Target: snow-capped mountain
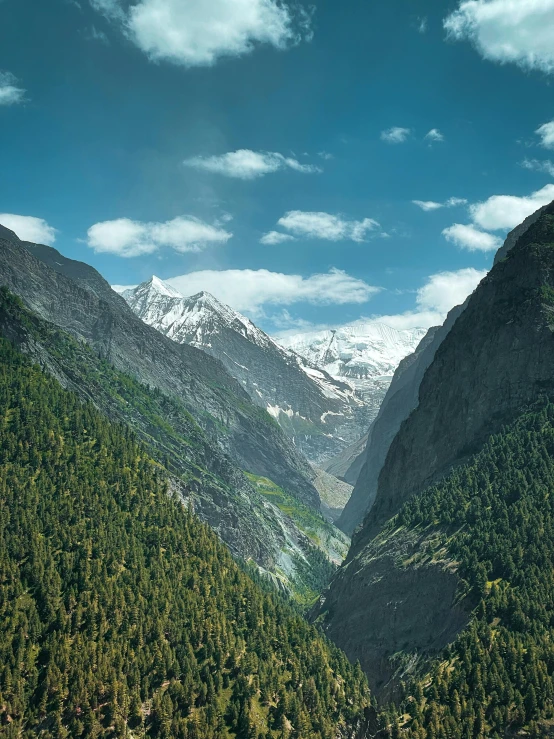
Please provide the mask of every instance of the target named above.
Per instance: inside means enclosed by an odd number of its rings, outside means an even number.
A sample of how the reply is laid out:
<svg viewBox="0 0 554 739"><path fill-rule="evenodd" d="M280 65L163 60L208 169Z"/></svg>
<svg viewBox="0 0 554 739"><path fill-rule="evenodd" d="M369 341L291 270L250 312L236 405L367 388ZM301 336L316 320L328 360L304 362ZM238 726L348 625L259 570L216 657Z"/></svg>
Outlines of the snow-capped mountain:
<svg viewBox="0 0 554 739"><path fill-rule="evenodd" d="M205 351L219 359L230 373L242 384L255 402L271 414L308 458L311 462L320 463L337 454L366 432L372 417L371 409L349 383L333 378L314 363L291 350L280 346L247 318L206 292L201 292L190 297L184 297L156 276L149 281L122 293L134 312L147 323L178 343L190 344Z"/></svg>
<svg viewBox="0 0 554 739"><path fill-rule="evenodd" d="M379 322L361 320L335 330L313 331L284 336L278 339L279 343L306 358L308 362L321 368L339 382L344 382L354 387L376 414L392 379L393 374L402 359L413 352L426 333L426 329L420 328L405 330L398 330Z"/></svg>

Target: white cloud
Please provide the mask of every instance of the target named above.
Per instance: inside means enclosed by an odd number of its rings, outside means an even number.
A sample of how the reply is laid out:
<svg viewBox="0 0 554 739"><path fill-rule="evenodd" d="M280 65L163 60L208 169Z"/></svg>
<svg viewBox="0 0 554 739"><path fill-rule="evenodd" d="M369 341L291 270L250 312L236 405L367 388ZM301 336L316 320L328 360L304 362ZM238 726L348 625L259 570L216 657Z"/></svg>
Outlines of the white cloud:
<svg viewBox="0 0 554 739"><path fill-rule="evenodd" d="M333 153L332 155L331 153L324 151L322 151L318 153L318 156L324 160L330 160L334 159Z"/></svg>
<svg viewBox="0 0 554 739"><path fill-rule="evenodd" d="M439 209L443 208L445 204L433 201L429 201L413 200L412 203L417 206L423 211L428 212Z"/></svg>
<svg viewBox="0 0 554 739"><path fill-rule="evenodd" d="M20 87L18 81L11 73L0 71L0 106L4 105L8 106L23 102L25 93L26 91Z"/></svg>
<svg viewBox="0 0 554 739"><path fill-rule="evenodd" d="M418 30L420 34L424 34L427 32L428 28L428 21L427 17L422 17L424 18L419 19L418 26Z"/></svg>
<svg viewBox="0 0 554 739"><path fill-rule="evenodd" d="M473 221L482 228L488 230L513 229L538 209L554 200L554 184L550 184L526 197L499 195L492 196L485 201L470 206L470 213Z"/></svg>
<svg viewBox="0 0 554 739"><path fill-rule="evenodd" d="M429 201L413 200L412 203L424 211L428 212L440 209L445 207L448 208L455 207L467 204L467 200L462 198L452 197L443 202Z"/></svg>
<svg viewBox="0 0 554 739"><path fill-rule="evenodd" d="M436 128L433 128L426 134L424 138L429 141L433 143L434 142L444 142L444 136L440 130Z"/></svg>
<svg viewBox="0 0 554 739"><path fill-rule="evenodd" d="M21 240L36 243L50 245L55 242L57 230L51 226L43 219L37 217L17 215L15 214L0 213L0 224L13 231Z"/></svg>
<svg viewBox="0 0 554 739"><path fill-rule="evenodd" d="M522 167L526 169L531 170L542 172L547 174L552 177L554 177L554 162L549 160L525 159L521 164Z"/></svg>
<svg viewBox="0 0 554 739"><path fill-rule="evenodd" d="M304 39L311 40L310 14L302 8L297 9L277 0L174 0L139 0L124 11L120 0L90 0L93 7L120 25L124 33L153 61L166 61L189 67L213 65L220 58L226 56L239 56L249 53L260 44L268 44L282 50Z"/></svg>
<svg viewBox="0 0 554 739"><path fill-rule="evenodd" d="M349 221L340 216L330 214L323 212L290 211L278 220L278 225L286 229L296 236L301 237L321 239L330 241L349 240L357 242L363 242L368 234L379 227L379 223L373 219L367 218L360 221Z"/></svg>
<svg viewBox="0 0 554 739"><path fill-rule="evenodd" d="M487 274L487 270L481 271L472 268L467 268L456 271L444 271L430 276L426 284L418 290L416 302L419 309L425 311L431 311L444 315L455 306L461 304Z"/></svg>
<svg viewBox="0 0 554 739"><path fill-rule="evenodd" d="M498 250L502 244L502 239L492 234L481 231L472 225L465 225L456 223L442 231L443 236L450 242L455 244L461 248L471 251L481 251L485 252Z"/></svg>
<svg viewBox="0 0 554 739"><path fill-rule="evenodd" d="M554 150L554 121L552 121L542 125L537 129L536 134L541 137L541 145L545 148Z"/></svg>
<svg viewBox="0 0 554 739"><path fill-rule="evenodd" d="M184 161L184 165L229 177L250 180L258 178L285 168L289 168L302 173L321 173L321 169L313 165L302 164L295 159L275 152L257 152L247 149L243 149L216 156L190 158Z"/></svg>
<svg viewBox="0 0 554 739"><path fill-rule="evenodd" d="M460 0L458 9L449 15L444 22L444 26L450 38L457 40L469 40L484 58L499 63L514 63L525 69L538 70L548 73L554 72L554 0Z"/></svg>
<svg viewBox="0 0 554 739"><path fill-rule="evenodd" d="M416 293L416 303L413 309L400 314L390 315L375 314L346 324L316 325L292 316L285 310L271 319L278 330L277 339L296 334L298 331L336 329L355 327L360 324L367 325L368 321L387 325L399 330L422 328L441 325L444 321L447 313L454 307L463 303L487 274L487 270L481 271L470 268L449 272L442 272L430 275L425 283Z"/></svg>
<svg viewBox="0 0 554 739"><path fill-rule="evenodd" d="M443 323L448 312L454 307L463 303L487 274L486 270L481 271L471 268L467 268L456 271L446 271L430 275L426 282L417 292L415 309L401 314L393 315L372 316L373 320L393 327L397 329L429 328Z"/></svg>
<svg viewBox="0 0 554 739"><path fill-rule="evenodd" d="M216 226L211 225L190 216L176 218L163 223L145 223L125 218L97 223L88 229L88 245L97 252L116 254L122 257L134 257L155 252L162 247L169 247L181 253L201 251L211 244L224 244L231 238L232 234Z"/></svg>
<svg viewBox="0 0 554 739"><path fill-rule="evenodd" d="M382 130L380 138L387 143L396 144L404 143L408 138L411 134L411 129L407 128L399 127L394 127L383 131Z"/></svg>
<svg viewBox="0 0 554 739"><path fill-rule="evenodd" d="M366 302L380 289L337 269L331 269L328 273L316 274L306 277L300 275L277 273L266 270L233 269L221 271L207 270L194 272L165 280L184 295L192 295L203 290L210 292L223 302L240 311L248 312L252 315L259 315L264 306L287 306L302 302L317 305L361 304Z"/></svg>
<svg viewBox="0 0 554 739"><path fill-rule="evenodd" d="M260 243L267 245L277 245L289 241L295 240L293 236L288 234L281 233L276 231L271 231L261 236Z"/></svg>

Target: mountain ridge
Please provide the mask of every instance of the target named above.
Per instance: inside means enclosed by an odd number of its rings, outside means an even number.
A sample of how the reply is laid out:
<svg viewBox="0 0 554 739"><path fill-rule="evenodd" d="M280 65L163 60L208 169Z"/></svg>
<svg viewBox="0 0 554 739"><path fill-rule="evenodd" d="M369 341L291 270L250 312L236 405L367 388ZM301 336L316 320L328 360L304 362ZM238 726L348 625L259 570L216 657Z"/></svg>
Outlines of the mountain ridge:
<svg viewBox="0 0 554 739"><path fill-rule="evenodd" d="M131 307L142 320L176 342L196 347L219 359L230 373L249 394L254 403L265 409L281 426L299 449L316 465L339 451L361 435L369 419L365 403L347 382L338 381L293 351L282 347L247 318L223 303L205 290L189 297L176 295L155 277L121 293Z"/></svg>

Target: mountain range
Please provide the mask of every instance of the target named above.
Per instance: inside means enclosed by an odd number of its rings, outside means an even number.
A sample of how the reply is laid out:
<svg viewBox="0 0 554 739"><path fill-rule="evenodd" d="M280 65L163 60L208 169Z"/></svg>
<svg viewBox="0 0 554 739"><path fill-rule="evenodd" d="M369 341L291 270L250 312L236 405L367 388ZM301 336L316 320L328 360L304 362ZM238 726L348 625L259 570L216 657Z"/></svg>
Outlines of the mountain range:
<svg viewBox="0 0 554 739"><path fill-rule="evenodd" d="M378 321L362 319L351 324L335 329L309 331L292 334L288 332L279 339L282 344L298 353L339 381L348 383L355 388L371 409L371 419L375 417L395 371L400 361L413 352L426 332L423 328L399 330Z"/></svg>
<svg viewBox="0 0 554 739"><path fill-rule="evenodd" d="M136 314L145 322L176 342L196 347L219 359L230 374L240 382L255 403L267 410L277 421L302 453L313 463L320 466L343 451L362 437L376 414L379 402L389 383L397 363L414 348L421 331L399 332L382 325L367 327L357 333L348 328L338 335L333 331L327 351L316 351L320 335L288 337L280 343L272 339L245 317L205 291L185 298L170 285L155 276L135 288L125 290L122 294Z"/></svg>

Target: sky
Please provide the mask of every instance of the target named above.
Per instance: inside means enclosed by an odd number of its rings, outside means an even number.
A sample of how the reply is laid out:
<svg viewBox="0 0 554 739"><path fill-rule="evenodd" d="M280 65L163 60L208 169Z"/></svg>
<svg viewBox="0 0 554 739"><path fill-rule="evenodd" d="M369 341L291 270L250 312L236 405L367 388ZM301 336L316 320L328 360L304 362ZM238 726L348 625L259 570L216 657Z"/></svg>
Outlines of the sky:
<svg viewBox="0 0 554 739"><path fill-rule="evenodd" d="M0 221L26 240L51 244L66 256L93 264L113 285L135 285L155 274L188 295L205 289L249 316L270 333L340 325L370 316L399 328L434 326L482 280L507 232L554 195L554 0L360 0L300 2L257 0L0 0Z"/></svg>

